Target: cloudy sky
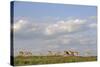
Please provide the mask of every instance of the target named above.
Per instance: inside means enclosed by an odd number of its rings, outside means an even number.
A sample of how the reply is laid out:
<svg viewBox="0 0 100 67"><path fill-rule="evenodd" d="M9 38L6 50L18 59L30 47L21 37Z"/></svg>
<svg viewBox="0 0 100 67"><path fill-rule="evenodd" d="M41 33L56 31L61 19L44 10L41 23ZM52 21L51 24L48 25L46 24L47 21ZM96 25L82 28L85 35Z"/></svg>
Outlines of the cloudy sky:
<svg viewBox="0 0 100 67"><path fill-rule="evenodd" d="M15 3L14 1L14 26L13 24L14 32L14 54L17 54L19 50L24 50L31 51L34 53L32 54L45 53L48 51L59 51L70 50L74 50L80 52L80 55L84 55L84 52L91 52L91 55L97 55L97 51L96 53L97 47L97 10L96 6L92 6L74 5L55 4L43 3L38 3L24 2L20 2L16 1Z"/></svg>

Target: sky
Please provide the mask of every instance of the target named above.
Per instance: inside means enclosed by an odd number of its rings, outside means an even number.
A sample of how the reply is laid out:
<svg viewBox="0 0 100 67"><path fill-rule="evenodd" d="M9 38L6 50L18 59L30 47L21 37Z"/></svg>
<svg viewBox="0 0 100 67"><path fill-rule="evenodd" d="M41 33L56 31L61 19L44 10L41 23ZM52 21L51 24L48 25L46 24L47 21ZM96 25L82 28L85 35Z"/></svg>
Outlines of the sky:
<svg viewBox="0 0 100 67"><path fill-rule="evenodd" d="M59 4L43 3L31 2L27 2L15 1L14 4L14 23L13 27L14 31L14 52L15 56L20 50L30 51L35 55L37 55L41 53L44 54L46 54L46 52L51 51L57 52L61 52L69 50L78 51L82 56L86 54L85 53L89 52L91 54L89 55L96 56L97 54L97 7L95 6L78 5L64 4Z"/></svg>

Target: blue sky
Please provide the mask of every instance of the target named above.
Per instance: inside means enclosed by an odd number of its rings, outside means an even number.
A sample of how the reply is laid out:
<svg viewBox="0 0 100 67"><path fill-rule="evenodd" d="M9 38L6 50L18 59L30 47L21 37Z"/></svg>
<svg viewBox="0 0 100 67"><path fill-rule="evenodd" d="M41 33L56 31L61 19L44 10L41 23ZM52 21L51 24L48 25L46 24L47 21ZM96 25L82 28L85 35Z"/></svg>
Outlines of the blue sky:
<svg viewBox="0 0 100 67"><path fill-rule="evenodd" d="M56 51L73 50L80 52L80 55L84 55L85 52L90 51L91 55L97 55L97 19L97 7L95 6L89 6L77 5L59 4L42 3L30 2L25 2L15 1L14 4L14 46L15 54L20 50L26 50L34 52L32 53L34 54L39 53L43 53L40 51L44 51L46 52L49 50Z"/></svg>
<svg viewBox="0 0 100 67"><path fill-rule="evenodd" d="M24 16L33 18L37 18L48 17L48 16L53 17L60 17L65 18L70 16L74 17L73 16L78 17L82 18L80 17L85 17L85 18L89 16L93 16L92 15L96 16L96 11L97 13L96 8L95 6L89 7L91 6L84 6L74 5L76 6L72 5L57 4L43 3L34 3L28 2L30 3L20 2L15 2L14 5L14 10L16 11L14 15L15 17Z"/></svg>

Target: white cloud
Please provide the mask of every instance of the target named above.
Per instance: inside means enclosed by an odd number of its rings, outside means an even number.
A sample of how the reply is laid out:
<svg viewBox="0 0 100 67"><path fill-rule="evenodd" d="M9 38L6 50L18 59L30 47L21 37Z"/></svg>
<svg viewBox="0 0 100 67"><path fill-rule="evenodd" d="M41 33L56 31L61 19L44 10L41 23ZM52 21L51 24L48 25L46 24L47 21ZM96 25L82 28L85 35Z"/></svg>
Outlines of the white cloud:
<svg viewBox="0 0 100 67"><path fill-rule="evenodd" d="M34 32L39 32L44 35L44 34L49 35L58 34L63 33L67 33L79 31L83 29L84 29L85 26L83 25L86 25L88 22L86 20L82 19L70 19L66 21L61 20L63 21L58 21L54 23L45 23L45 22L41 24L42 23L30 22L26 20L21 19L17 22L15 22L14 26L14 30L15 32L20 30L23 31L24 29L24 33L26 31L31 32L29 33L36 31ZM97 27L96 26L95 22L94 24L88 24L89 27L93 28Z"/></svg>
<svg viewBox="0 0 100 67"><path fill-rule="evenodd" d="M45 34L50 35L57 33L66 32L72 32L76 31L81 28L81 25L85 24L86 21L84 20L79 19L75 19L75 20L61 21L59 21L54 24L48 25L45 30Z"/></svg>
<svg viewBox="0 0 100 67"><path fill-rule="evenodd" d="M14 32L18 32L21 31L26 32L30 32L30 33L34 31L38 30L37 24L30 22L27 20L26 20L21 19L16 22L14 24L13 29L14 27Z"/></svg>
<svg viewBox="0 0 100 67"><path fill-rule="evenodd" d="M22 27L24 27L27 23L27 21L25 21L21 19L22 20L20 20L16 22L15 21L14 27L13 27L15 32L22 29Z"/></svg>
<svg viewBox="0 0 100 67"><path fill-rule="evenodd" d="M28 29L29 27L28 31L33 32L39 29L37 24L33 23L30 23Z"/></svg>

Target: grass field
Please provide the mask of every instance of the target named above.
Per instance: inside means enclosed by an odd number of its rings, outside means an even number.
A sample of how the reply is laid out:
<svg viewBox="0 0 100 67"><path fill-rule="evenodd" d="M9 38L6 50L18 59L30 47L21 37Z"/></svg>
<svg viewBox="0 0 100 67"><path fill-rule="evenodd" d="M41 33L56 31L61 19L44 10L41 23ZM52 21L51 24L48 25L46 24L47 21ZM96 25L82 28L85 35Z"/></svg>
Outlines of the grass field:
<svg viewBox="0 0 100 67"><path fill-rule="evenodd" d="M86 57L78 56L65 56L67 57L61 56L30 56L26 57L18 56L14 58L14 64L15 66L24 65L31 65L44 64L50 64L63 63L77 62L93 61L96 61L97 59L97 57L95 56Z"/></svg>

